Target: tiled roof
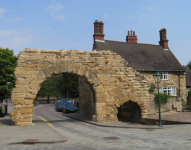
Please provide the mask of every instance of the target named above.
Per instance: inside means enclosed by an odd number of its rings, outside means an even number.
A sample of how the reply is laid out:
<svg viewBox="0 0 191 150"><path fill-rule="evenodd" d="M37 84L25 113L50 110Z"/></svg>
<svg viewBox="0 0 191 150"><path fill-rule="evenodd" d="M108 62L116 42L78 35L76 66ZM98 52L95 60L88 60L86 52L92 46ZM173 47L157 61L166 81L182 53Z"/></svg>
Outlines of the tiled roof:
<svg viewBox="0 0 191 150"><path fill-rule="evenodd" d="M145 44L135 43L122 42L105 40L105 42L102 42L96 41L97 51L105 50L109 50L120 55L129 63L132 68L137 70L152 71L156 71L157 68L160 71L176 71L180 70L184 71L185 70L170 50L164 50L162 46L158 45Z"/></svg>

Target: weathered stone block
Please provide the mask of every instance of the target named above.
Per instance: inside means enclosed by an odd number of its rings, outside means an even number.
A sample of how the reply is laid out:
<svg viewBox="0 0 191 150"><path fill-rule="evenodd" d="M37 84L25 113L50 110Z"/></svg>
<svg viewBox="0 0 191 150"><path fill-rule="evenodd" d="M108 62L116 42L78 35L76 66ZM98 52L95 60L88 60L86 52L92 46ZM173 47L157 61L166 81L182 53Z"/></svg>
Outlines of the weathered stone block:
<svg viewBox="0 0 191 150"><path fill-rule="evenodd" d="M17 109L13 109L10 113L10 116L17 116L15 115L19 112L18 111Z"/></svg>
<svg viewBox="0 0 191 150"><path fill-rule="evenodd" d="M24 98L20 97L22 98L19 98L15 97L17 98L12 98L12 103L16 105L19 104L24 104Z"/></svg>
<svg viewBox="0 0 191 150"><path fill-rule="evenodd" d="M15 105L16 110L17 109L19 109L23 108L23 105Z"/></svg>
<svg viewBox="0 0 191 150"><path fill-rule="evenodd" d="M26 91L26 87L21 87L23 88L20 87L16 87L18 88L13 88L12 91L12 93L25 93Z"/></svg>
<svg viewBox="0 0 191 150"><path fill-rule="evenodd" d="M37 94L33 94L27 93L25 98L28 99L35 99L36 95Z"/></svg>
<svg viewBox="0 0 191 150"><path fill-rule="evenodd" d="M28 80L23 78L17 78L15 84L19 84L17 85L22 84L20 85L26 84L24 85L28 84Z"/></svg>
<svg viewBox="0 0 191 150"><path fill-rule="evenodd" d="M23 108L33 108L33 104L29 104L27 105L23 105Z"/></svg>
<svg viewBox="0 0 191 150"><path fill-rule="evenodd" d="M32 118L27 118L25 119L20 119L20 122L32 122Z"/></svg>
<svg viewBox="0 0 191 150"><path fill-rule="evenodd" d="M24 98L25 97L25 93L12 93L11 95L11 99L18 98Z"/></svg>
<svg viewBox="0 0 191 150"><path fill-rule="evenodd" d="M23 115L22 114L21 119L32 118L32 114L25 114L27 115ZM32 120L31 119L31 121L32 121Z"/></svg>
<svg viewBox="0 0 191 150"><path fill-rule="evenodd" d="M32 108L23 108L18 111L22 114L32 114L33 110Z"/></svg>
<svg viewBox="0 0 191 150"><path fill-rule="evenodd" d="M34 103L34 100L32 99L25 99L24 102L25 105L29 105Z"/></svg>

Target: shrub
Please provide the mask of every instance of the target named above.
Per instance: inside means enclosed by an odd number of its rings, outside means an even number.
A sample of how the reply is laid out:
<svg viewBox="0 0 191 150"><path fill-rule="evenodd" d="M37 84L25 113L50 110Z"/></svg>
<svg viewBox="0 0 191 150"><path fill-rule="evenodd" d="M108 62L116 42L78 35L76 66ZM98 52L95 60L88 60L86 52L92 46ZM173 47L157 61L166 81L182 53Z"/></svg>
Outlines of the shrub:
<svg viewBox="0 0 191 150"><path fill-rule="evenodd" d="M160 97L160 103L162 104L166 104L168 100L169 97L172 97L170 96L165 93L159 93ZM154 99L155 103L159 104L158 103L158 93L155 93L155 95Z"/></svg>
<svg viewBox="0 0 191 150"><path fill-rule="evenodd" d="M188 95L189 96L191 96L191 88L189 88Z"/></svg>
<svg viewBox="0 0 191 150"><path fill-rule="evenodd" d="M174 96L168 95L165 93L159 93L160 97L160 103L162 104L166 104L168 102L168 98L174 98L175 97L177 102L178 100L179 102L178 97L179 96ZM155 95L154 100L157 105L158 103L158 93L154 93Z"/></svg>
<svg viewBox="0 0 191 150"><path fill-rule="evenodd" d="M149 87L151 88L147 91L150 93L154 93L153 92L155 88L153 87Z"/></svg>

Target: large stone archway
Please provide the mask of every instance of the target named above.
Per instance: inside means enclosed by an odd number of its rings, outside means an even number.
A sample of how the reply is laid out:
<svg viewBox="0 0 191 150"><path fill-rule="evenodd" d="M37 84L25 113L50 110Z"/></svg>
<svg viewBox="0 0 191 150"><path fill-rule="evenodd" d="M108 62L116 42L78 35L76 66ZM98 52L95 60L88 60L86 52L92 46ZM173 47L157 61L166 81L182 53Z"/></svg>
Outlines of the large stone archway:
<svg viewBox="0 0 191 150"><path fill-rule="evenodd" d="M116 54L109 51L100 51L102 52L93 51L61 50L49 50L29 49L25 49L19 53L17 64L14 73L16 77L16 83L15 87L12 91L12 96L11 96L13 104L15 104L15 109L10 113L12 124L15 125L32 125L32 119L33 103L36 96L40 88L42 83L48 78L55 74L66 73L70 73L77 74L81 78L85 78L92 87L94 91L95 95L95 114L97 117L97 121L117 121L117 109L120 105L129 100L136 102L140 106L141 110L142 117L146 116L148 112L147 105L150 103L148 90L149 86L148 82L135 71L128 64L122 57Z"/></svg>

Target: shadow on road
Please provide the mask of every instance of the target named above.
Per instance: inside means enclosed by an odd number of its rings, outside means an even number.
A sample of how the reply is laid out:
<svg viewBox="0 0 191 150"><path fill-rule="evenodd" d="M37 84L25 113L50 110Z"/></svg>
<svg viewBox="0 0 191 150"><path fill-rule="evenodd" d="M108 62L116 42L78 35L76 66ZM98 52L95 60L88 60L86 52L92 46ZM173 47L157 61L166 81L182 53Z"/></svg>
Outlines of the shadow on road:
<svg viewBox="0 0 191 150"><path fill-rule="evenodd" d="M8 117L10 116L5 116L7 117L0 118L0 127L2 125L6 125L11 126L11 118Z"/></svg>

